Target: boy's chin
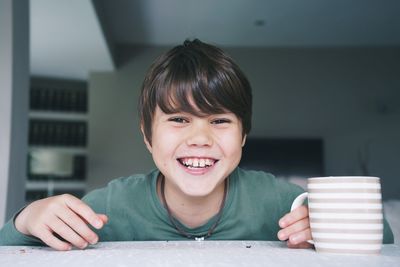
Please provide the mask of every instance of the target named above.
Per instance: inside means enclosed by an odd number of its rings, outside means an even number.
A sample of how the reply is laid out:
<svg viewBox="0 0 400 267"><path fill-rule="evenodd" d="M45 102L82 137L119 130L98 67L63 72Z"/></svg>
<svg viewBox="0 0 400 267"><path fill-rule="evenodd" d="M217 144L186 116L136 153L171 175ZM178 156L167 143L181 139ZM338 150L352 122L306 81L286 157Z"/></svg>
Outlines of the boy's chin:
<svg viewBox="0 0 400 267"><path fill-rule="evenodd" d="M195 192L191 191L182 191L186 197L191 198L197 198L201 199L202 198L206 198L211 195L212 191L199 191Z"/></svg>
<svg viewBox="0 0 400 267"><path fill-rule="evenodd" d="M204 184L197 182L193 183L185 183L187 184L181 186L180 188L181 192L187 196L188 197L199 198L203 198L212 195L216 190L220 190L219 188L220 186L224 187L224 183L220 184ZM222 189L221 192L223 192Z"/></svg>

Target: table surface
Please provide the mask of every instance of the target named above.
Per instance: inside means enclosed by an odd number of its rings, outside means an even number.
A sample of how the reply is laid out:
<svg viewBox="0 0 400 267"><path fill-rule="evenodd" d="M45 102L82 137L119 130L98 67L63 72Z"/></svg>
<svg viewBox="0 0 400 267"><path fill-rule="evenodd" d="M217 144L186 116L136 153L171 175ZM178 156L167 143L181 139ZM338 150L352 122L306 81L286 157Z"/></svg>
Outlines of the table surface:
<svg viewBox="0 0 400 267"><path fill-rule="evenodd" d="M153 241L144 242L101 242L84 250L74 249L70 251L56 251L47 247L7 246L0 247L0 267L13 266L44 267L48 266L67 267L78 266L111 266L115 267L126 266L248 266L322 266L326 267L333 266L377 266L381 267L388 266L400 266L400 247L396 245L384 245L380 255L351 255L318 253L313 249L289 249L283 242L257 241Z"/></svg>

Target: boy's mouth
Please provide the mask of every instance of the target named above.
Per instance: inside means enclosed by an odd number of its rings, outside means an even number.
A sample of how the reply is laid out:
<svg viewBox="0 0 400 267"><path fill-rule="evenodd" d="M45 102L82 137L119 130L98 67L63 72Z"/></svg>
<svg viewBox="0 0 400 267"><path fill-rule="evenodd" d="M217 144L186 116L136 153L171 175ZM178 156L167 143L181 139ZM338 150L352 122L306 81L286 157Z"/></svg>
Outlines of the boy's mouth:
<svg viewBox="0 0 400 267"><path fill-rule="evenodd" d="M197 169L202 168L208 168L213 166L218 160L210 158L199 158L195 157L191 158L192 157L188 157L184 158L178 158L177 160L185 167L190 169L197 168Z"/></svg>

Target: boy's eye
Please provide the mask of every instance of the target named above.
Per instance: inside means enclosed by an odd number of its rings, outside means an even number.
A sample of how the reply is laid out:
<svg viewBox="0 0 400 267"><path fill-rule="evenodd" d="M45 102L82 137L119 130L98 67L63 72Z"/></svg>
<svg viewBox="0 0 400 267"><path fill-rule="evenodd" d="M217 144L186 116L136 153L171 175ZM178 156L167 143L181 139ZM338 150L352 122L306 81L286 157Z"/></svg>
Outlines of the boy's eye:
<svg viewBox="0 0 400 267"><path fill-rule="evenodd" d="M179 123L187 123L189 122L188 119L181 117L171 117L173 118L169 118L168 121Z"/></svg>
<svg viewBox="0 0 400 267"><path fill-rule="evenodd" d="M230 120L226 119L216 119L211 122L213 124L219 124L230 123Z"/></svg>

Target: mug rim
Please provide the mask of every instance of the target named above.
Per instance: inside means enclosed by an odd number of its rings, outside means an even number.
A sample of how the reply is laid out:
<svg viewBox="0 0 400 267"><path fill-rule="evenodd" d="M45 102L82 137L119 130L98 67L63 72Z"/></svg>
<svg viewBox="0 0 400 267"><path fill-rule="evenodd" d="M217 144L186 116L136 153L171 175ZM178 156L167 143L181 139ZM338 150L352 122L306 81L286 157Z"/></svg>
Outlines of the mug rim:
<svg viewBox="0 0 400 267"><path fill-rule="evenodd" d="M376 180L380 180L380 178L375 176L323 176L319 177L311 177L307 179L310 180L319 180L336 179L344 179L342 180L349 179L361 179Z"/></svg>

